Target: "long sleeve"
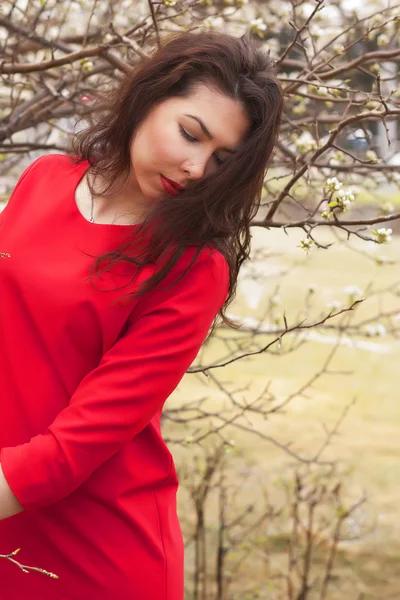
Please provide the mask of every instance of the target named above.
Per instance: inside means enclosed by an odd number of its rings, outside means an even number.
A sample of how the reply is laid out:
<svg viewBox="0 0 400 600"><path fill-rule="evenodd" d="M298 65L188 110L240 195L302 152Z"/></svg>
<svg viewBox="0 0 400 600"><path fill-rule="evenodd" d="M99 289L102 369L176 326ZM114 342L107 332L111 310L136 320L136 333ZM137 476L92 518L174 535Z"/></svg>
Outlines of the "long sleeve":
<svg viewBox="0 0 400 600"><path fill-rule="evenodd" d="M0 453L0 460L6 480L21 505L29 511L51 504L67 496L83 483L96 469L116 453L121 447L144 429L174 390L195 358L219 309L225 301L228 289L229 267L221 253L207 251L202 253L184 277L169 290L158 289L140 298L131 313L125 332L102 358L98 366L86 375L79 385L66 408L61 411L43 434L36 435L29 442L13 447L3 447Z"/></svg>

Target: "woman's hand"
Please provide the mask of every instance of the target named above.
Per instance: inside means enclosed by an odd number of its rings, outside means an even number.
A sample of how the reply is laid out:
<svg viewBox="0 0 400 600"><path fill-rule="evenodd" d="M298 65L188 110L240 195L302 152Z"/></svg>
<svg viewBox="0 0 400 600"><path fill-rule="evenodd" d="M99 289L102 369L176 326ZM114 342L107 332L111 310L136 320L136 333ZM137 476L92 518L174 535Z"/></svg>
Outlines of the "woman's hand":
<svg viewBox="0 0 400 600"><path fill-rule="evenodd" d="M0 520L4 519L19 513L24 510L23 508L13 493L4 476L2 468L0 463Z"/></svg>

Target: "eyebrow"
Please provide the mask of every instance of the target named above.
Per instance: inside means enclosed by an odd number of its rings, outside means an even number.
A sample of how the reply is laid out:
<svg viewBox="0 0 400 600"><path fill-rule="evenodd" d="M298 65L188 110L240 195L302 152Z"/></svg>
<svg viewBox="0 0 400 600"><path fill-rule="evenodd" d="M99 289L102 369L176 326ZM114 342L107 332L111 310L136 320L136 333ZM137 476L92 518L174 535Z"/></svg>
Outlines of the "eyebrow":
<svg viewBox="0 0 400 600"><path fill-rule="evenodd" d="M187 116L197 121L199 124L204 134L210 139L214 139L212 135L206 126L202 119L194 115L189 114L185 114L185 116ZM221 149L232 154L236 154L236 150L229 148L225 147Z"/></svg>

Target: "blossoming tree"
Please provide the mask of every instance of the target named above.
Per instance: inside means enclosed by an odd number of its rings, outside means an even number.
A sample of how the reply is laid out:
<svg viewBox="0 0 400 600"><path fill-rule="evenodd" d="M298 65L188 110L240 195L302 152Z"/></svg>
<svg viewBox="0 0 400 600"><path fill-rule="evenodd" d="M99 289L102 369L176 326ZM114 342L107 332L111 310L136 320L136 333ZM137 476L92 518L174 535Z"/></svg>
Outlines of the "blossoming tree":
<svg viewBox="0 0 400 600"><path fill-rule="evenodd" d="M332 591L332 572L340 540L361 537L365 523L354 533L343 533L346 523L355 522L364 499L343 505L339 483L332 477L333 462L324 456L343 418L325 431L324 441L307 452L281 437L277 429L267 433L261 424L279 418L296 399L306 397L329 370L344 336L361 344L369 337L397 336L400 321L394 300L400 293L399 281L394 281L383 291L393 300L386 309L379 304L362 313L363 300L378 293L350 283L343 289L344 301L333 295L314 305L319 286L310 282L292 310L283 302L280 281L316 256L332 253L338 247L364 256L367 264L383 268L397 261L380 253L391 244L399 218L399 156L397 123L400 113L400 94L396 79L400 59L399 6L378 0L363 3L355 0L317 1L185 0L3 0L0 10L1 78L0 113L0 142L1 192L4 203L20 171L41 153L63 152L76 121L89 115L94 99L117 77L157 46L166 32L205 29L225 31L239 36L249 30L273 56L285 94L285 109L279 142L264 182L265 196L253 224L257 237L251 262L243 267L239 289L244 299L234 315L241 329L233 333L221 326L211 362L200 356L189 372L207 375L208 396L219 400L210 407L201 399L186 406L177 401L166 410L164 425L168 441L190 453L196 469L180 464L181 479L187 492L186 503L193 499L196 518L183 523L188 546L193 545L194 576L188 574L190 598L308 598L313 585L321 598L336 597ZM233 433L241 432L289 456L295 466L295 478L284 486L291 511L279 513L274 504L249 503L229 519L230 492L227 457L241 459ZM325 340L333 331L332 351L298 389L279 393L270 386L271 372L263 389L243 395L242 379L226 369L239 367L251 380L250 362L265 356L265 366L301 351L307 339ZM256 583L239 576L239 568L247 557L266 561L271 539L263 531L271 523L285 531L288 562L273 568L269 565ZM280 261L271 249L271 235L287 234L287 244L279 246ZM323 566L312 561L315 543L325 548L326 560ZM219 500L219 509L212 508L211 525L204 523L208 499ZM315 518L315 506L323 506L322 517ZM276 285L267 284L274 268ZM14 560L15 554L2 557Z"/></svg>

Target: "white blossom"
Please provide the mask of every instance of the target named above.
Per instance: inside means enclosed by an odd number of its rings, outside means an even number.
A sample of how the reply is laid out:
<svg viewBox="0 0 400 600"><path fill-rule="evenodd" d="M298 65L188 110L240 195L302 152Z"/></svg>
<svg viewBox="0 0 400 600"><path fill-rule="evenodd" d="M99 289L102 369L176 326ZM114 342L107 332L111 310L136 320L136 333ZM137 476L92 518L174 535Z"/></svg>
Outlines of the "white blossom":
<svg viewBox="0 0 400 600"><path fill-rule="evenodd" d="M284 3L280 3L276 8L277 13L281 19L283 19L287 20L292 18L293 14L293 9L291 3L290 6Z"/></svg>
<svg viewBox="0 0 400 600"><path fill-rule="evenodd" d="M92 61L88 60L82 60L81 63L83 71L88 72L92 71L94 67L94 63Z"/></svg>
<svg viewBox="0 0 400 600"><path fill-rule="evenodd" d="M19 10L24 11L27 9L29 2L29 0L17 0L15 3L15 4Z"/></svg>
<svg viewBox="0 0 400 600"><path fill-rule="evenodd" d="M390 228L381 228L377 230L371 230L371 231L376 237L376 242L380 244L383 243L388 243L392 241L391 235L392 233L392 229Z"/></svg>
<svg viewBox="0 0 400 600"><path fill-rule="evenodd" d="M267 46L270 53L272 55L275 57L279 56L281 49L280 41L274 38L272 38L268 40L268 42Z"/></svg>
<svg viewBox="0 0 400 600"><path fill-rule="evenodd" d="M116 12L113 17L113 24L117 26L123 28L127 26L130 21L129 22L128 14L130 13L122 12ZM95 13L91 19L92 24L97 25L95 17L97 18Z"/></svg>
<svg viewBox="0 0 400 600"><path fill-rule="evenodd" d="M306 238L301 240L300 239L300 244L298 247L307 251L309 251L310 250L313 243L314 243L312 239L310 238Z"/></svg>
<svg viewBox="0 0 400 600"><path fill-rule="evenodd" d="M221 18L223 17L219 17L207 16L202 22L201 27L208 30L213 31L218 31L222 30L223 25L225 21Z"/></svg>
<svg viewBox="0 0 400 600"><path fill-rule="evenodd" d="M364 327L365 334L370 337L377 337L375 336L383 337L387 332L386 328L383 324L379 324L373 325L369 324Z"/></svg>
<svg viewBox="0 0 400 600"><path fill-rule="evenodd" d="M352 202L353 202L355 198L354 196L349 190L345 191L342 189L338 191L336 199L337 206L343 210L345 213Z"/></svg>
<svg viewBox="0 0 400 600"><path fill-rule="evenodd" d="M373 18L372 26L378 26L382 24L384 19L383 15L381 14L378 14L374 15L374 20Z"/></svg>
<svg viewBox="0 0 400 600"><path fill-rule="evenodd" d="M394 212L395 210L394 204L389 201L387 201L383 203L381 207L383 212L387 213L389 214Z"/></svg>
<svg viewBox="0 0 400 600"><path fill-rule="evenodd" d="M360 288L355 285L350 285L344 288L344 293L349 296L355 299L359 299L363 297L363 292Z"/></svg>
<svg viewBox="0 0 400 600"><path fill-rule="evenodd" d="M376 163L379 160L377 155L375 151L371 150L368 150L366 153L366 158L368 161Z"/></svg>
<svg viewBox="0 0 400 600"><path fill-rule="evenodd" d="M279 294L275 294L270 300L272 306L279 306L281 303L281 298Z"/></svg>
<svg viewBox="0 0 400 600"><path fill-rule="evenodd" d="M69 7L69 11L70 11L73 13L81 12L82 10L82 8L78 2L76 2L72 1Z"/></svg>
<svg viewBox="0 0 400 600"><path fill-rule="evenodd" d="M49 38L54 39L58 37L60 33L60 31L59 27L55 26L53 26L48 29L47 34Z"/></svg>
<svg viewBox="0 0 400 600"><path fill-rule="evenodd" d="M264 34L267 29L267 26L264 20L260 17L259 18L253 19L250 21L249 26L250 31L255 34L261 36Z"/></svg>
<svg viewBox="0 0 400 600"><path fill-rule="evenodd" d="M301 102L293 107L292 111L294 115L298 115L300 116L306 113L307 109L305 102Z"/></svg>
<svg viewBox="0 0 400 600"><path fill-rule="evenodd" d="M305 153L309 151L317 149L317 143L313 136L312 136L310 132L304 131L295 141L295 146L301 153Z"/></svg>
<svg viewBox="0 0 400 600"><path fill-rule="evenodd" d="M342 304L341 302L337 300L333 300L327 304L327 306L330 310L337 311L341 309L342 308Z"/></svg>
<svg viewBox="0 0 400 600"><path fill-rule="evenodd" d="M311 36L315 39L317 40L322 36L324 36L325 30L320 27L314 23L313 24L311 32Z"/></svg>
<svg viewBox="0 0 400 600"><path fill-rule="evenodd" d="M345 50L343 44L337 43L333 45L333 50L335 53L336 54L343 54Z"/></svg>
<svg viewBox="0 0 400 600"><path fill-rule="evenodd" d="M369 337L374 337L375 335L375 326L373 325L366 325L364 328L364 330L365 334Z"/></svg>
<svg viewBox="0 0 400 600"><path fill-rule="evenodd" d="M381 337L383 337L385 334L386 336L387 331L386 327L382 324L378 324L376 325L377 335L378 335Z"/></svg>
<svg viewBox="0 0 400 600"><path fill-rule="evenodd" d="M334 192L335 191L339 191L342 187L343 184L335 177L334 177L327 179L327 180L326 184L329 190L330 191Z"/></svg>
<svg viewBox="0 0 400 600"><path fill-rule="evenodd" d="M360 193L360 189L356 186L350 186L348 189L348 193L352 194L354 197L358 195Z"/></svg>
<svg viewBox="0 0 400 600"><path fill-rule="evenodd" d="M375 258L375 262L377 265L381 265L390 262L388 258L386 256L382 255L377 255Z"/></svg>
<svg viewBox="0 0 400 600"><path fill-rule="evenodd" d="M377 43L378 47L382 47L387 46L389 42L389 37L385 34L383 33L379 35L376 41L377 41Z"/></svg>

